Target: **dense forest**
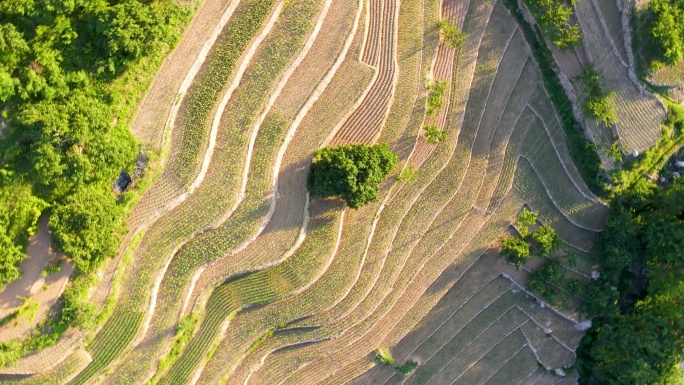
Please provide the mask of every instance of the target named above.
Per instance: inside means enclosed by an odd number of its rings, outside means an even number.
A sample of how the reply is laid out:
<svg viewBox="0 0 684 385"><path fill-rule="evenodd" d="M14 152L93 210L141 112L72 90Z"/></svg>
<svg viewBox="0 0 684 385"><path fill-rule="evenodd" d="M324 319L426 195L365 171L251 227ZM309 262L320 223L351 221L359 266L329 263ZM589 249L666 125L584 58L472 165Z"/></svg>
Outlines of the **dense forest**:
<svg viewBox="0 0 684 385"><path fill-rule="evenodd" d="M604 264L600 279L593 281L585 295L585 311L593 320L593 325L580 344L577 363L581 384L618 384L622 385L677 384L684 381L680 363L684 361L684 302L684 181L680 177L669 189L659 189L642 178L640 182L614 200L606 224L607 230L599 239L596 250Z"/></svg>
<svg viewBox="0 0 684 385"><path fill-rule="evenodd" d="M155 70L145 59L155 60L177 41L179 29L190 13L171 1L119 0L13 0L0 3L0 285L18 277L18 265L23 257L27 240L35 232L37 219L44 210L49 210L51 232L56 243L74 262L81 272L92 272L102 260L116 252L125 208L132 197L113 193L113 183L123 170L131 171L140 150L127 125L139 92L133 84L126 84L125 75L135 72L144 74Z"/></svg>

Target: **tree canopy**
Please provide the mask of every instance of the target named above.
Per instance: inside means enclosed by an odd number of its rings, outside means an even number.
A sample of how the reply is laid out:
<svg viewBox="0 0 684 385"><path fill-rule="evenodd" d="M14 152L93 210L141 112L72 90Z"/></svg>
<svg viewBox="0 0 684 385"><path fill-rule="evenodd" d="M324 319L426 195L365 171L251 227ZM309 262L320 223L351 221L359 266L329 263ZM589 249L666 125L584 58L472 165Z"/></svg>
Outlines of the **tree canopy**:
<svg viewBox="0 0 684 385"><path fill-rule="evenodd" d="M656 47L658 59L669 65L675 65L684 59L684 22L684 1L680 0L651 0L649 4L649 10L652 14L651 22L649 31L651 36L653 45Z"/></svg>
<svg viewBox="0 0 684 385"><path fill-rule="evenodd" d="M112 192L112 184L122 170L132 168L138 152L137 145L126 124L138 91L132 84L113 86L131 70L148 78L143 59L149 56L159 56L162 48L175 44L180 26L188 15L187 11L168 0L147 1L139 0L22 0L0 2L0 118L7 122L7 130L0 134L0 171L5 175L1 188L5 191L21 191L20 197L9 204L0 201L0 219L22 229L20 238L15 234L0 234L0 246L4 252L0 258L1 273L9 280L17 275L11 269L23 256L25 242L40 212L48 207L55 212L50 221L53 234L68 256L74 258L78 267L92 270L92 263L111 253L112 244L118 242L114 229L124 213L122 200ZM17 213L31 212L22 220L13 219Z"/></svg>
<svg viewBox="0 0 684 385"><path fill-rule="evenodd" d="M674 384L684 382L684 373L678 365L684 360L684 310L681 305L684 300L684 182L678 179L671 188L661 191L637 188L627 191L613 202L606 224L607 229L598 240L597 251L604 264L600 279L590 284L584 297L586 314L593 317L593 326L582 340L578 353L578 366L581 384L614 384L627 385Z"/></svg>
<svg viewBox="0 0 684 385"><path fill-rule="evenodd" d="M375 146L354 145L335 147L327 147L317 151L314 155L308 179L308 188L312 195L323 197L339 196L351 207L357 209L369 202L376 201L378 197L380 184L388 174L394 170L399 158L390 151L386 144L373 145Z"/></svg>

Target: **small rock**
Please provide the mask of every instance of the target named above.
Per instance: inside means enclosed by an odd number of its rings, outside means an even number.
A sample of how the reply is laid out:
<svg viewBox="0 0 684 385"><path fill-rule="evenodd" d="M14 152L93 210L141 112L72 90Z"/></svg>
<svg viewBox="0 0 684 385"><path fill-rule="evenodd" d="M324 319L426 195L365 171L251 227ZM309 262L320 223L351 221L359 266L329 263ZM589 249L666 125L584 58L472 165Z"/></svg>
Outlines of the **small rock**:
<svg viewBox="0 0 684 385"><path fill-rule="evenodd" d="M556 376L557 375L563 377L567 376L566 375L566 374L562 369L558 368L559 369L555 369Z"/></svg>
<svg viewBox="0 0 684 385"><path fill-rule="evenodd" d="M678 160L676 161L675 162L675 166L678 168L684 168L684 161Z"/></svg>
<svg viewBox="0 0 684 385"><path fill-rule="evenodd" d="M588 321L581 322L575 325L575 328L578 330L582 331L587 330L590 328L591 328L592 324L591 320L586 320Z"/></svg>
<svg viewBox="0 0 684 385"><path fill-rule="evenodd" d="M673 179L674 177L675 179L680 177L681 176L679 172L673 172L672 175Z"/></svg>
<svg viewBox="0 0 684 385"><path fill-rule="evenodd" d="M634 157L638 157L639 156L639 152L636 150L635 149L632 153L633 158Z"/></svg>
<svg viewBox="0 0 684 385"><path fill-rule="evenodd" d="M665 183L666 182L666 178L661 176L659 179L659 180L661 183Z"/></svg>
<svg viewBox="0 0 684 385"><path fill-rule="evenodd" d="M541 308L545 308L546 306L547 305L543 302L540 302L540 306Z"/></svg>
<svg viewBox="0 0 684 385"><path fill-rule="evenodd" d="M600 272L596 271L597 270L592 270L591 274L591 278L594 280L596 280L600 278Z"/></svg>

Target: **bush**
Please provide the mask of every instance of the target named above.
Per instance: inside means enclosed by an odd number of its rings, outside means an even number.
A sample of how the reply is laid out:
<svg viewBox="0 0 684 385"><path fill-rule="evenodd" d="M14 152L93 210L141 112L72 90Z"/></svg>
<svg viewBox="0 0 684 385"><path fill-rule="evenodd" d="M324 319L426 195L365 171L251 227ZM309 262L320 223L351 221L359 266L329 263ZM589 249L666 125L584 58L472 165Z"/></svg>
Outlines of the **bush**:
<svg viewBox="0 0 684 385"><path fill-rule="evenodd" d="M542 27L544 31L554 43L560 48L564 50L569 49L579 44L581 40L581 36L579 27L570 25L569 20L572 13L572 8L562 4L560 0L526 0L526 3Z"/></svg>
<svg viewBox="0 0 684 385"><path fill-rule="evenodd" d="M442 20L439 21L440 38L443 43L450 47L455 49L459 49L464 43L466 39L465 35L459 28L452 24L452 21Z"/></svg>
<svg viewBox="0 0 684 385"><path fill-rule="evenodd" d="M427 140L427 143L432 144L437 144L442 141L446 140L446 132L443 130L439 130L436 125L426 125L424 127Z"/></svg>
<svg viewBox="0 0 684 385"><path fill-rule="evenodd" d="M508 237L501 240L502 254L511 262L515 264L518 270L522 269L523 264L531 258L530 251L530 244L522 238L516 237Z"/></svg>
<svg viewBox="0 0 684 385"><path fill-rule="evenodd" d="M552 252L559 249L561 245L561 241L560 238L556 232L551 226L545 225L546 226L541 226L534 232L532 236L536 243L539 247L543 255L547 255Z"/></svg>
<svg viewBox="0 0 684 385"><path fill-rule="evenodd" d="M595 118L597 122L607 127L617 123L618 121L615 103L615 91L605 92L600 83L600 75L595 69L590 68L584 70L580 77L587 87L588 95L583 110L585 116L589 116Z"/></svg>
<svg viewBox="0 0 684 385"><path fill-rule="evenodd" d="M408 164L399 174L397 178L398 181L410 184L414 183L416 181L416 177L418 170L414 168L411 164Z"/></svg>
<svg viewBox="0 0 684 385"><path fill-rule="evenodd" d="M684 59L684 22L684 2L676 0L652 0L649 4L649 10L653 17L650 25L649 32L653 46L656 48L656 55L658 59L669 65L676 65Z"/></svg>
<svg viewBox="0 0 684 385"><path fill-rule="evenodd" d="M88 273L93 272L103 260L116 254L119 240L118 235L123 228L121 220L120 221L122 208L116 204L116 200L112 193L89 189L77 191L60 206L55 209L50 219L50 226L56 242L65 253L72 259L79 270Z"/></svg>
<svg viewBox="0 0 684 385"><path fill-rule="evenodd" d="M447 85L446 81L438 81L432 82L428 85L429 94L427 100L427 114L432 116L436 115L443 106L443 102L442 98L446 90Z"/></svg>
<svg viewBox="0 0 684 385"><path fill-rule="evenodd" d="M312 195L323 197L340 196L352 208L357 209L369 202L377 201L379 192L379 185L389 173L394 170L398 161L398 157L390 151L387 143L373 146L359 145L342 146L333 148L327 147L317 151L314 155L308 179L308 188Z"/></svg>
<svg viewBox="0 0 684 385"><path fill-rule="evenodd" d="M525 238L529 233L529 227L535 224L537 219L538 213L533 211L528 210L524 207L522 211L518 216L516 222L516 227L519 233Z"/></svg>

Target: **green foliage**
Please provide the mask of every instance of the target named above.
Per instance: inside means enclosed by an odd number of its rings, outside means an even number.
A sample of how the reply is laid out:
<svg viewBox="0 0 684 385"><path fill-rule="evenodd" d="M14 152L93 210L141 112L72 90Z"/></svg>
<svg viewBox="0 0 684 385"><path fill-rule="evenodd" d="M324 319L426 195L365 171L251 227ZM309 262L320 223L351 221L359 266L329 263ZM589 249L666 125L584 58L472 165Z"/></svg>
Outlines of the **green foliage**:
<svg viewBox="0 0 684 385"><path fill-rule="evenodd" d="M389 173L393 171L398 161L397 156L391 152L386 144L372 146L360 145L341 146L332 148L327 147L317 151L314 155L308 179L308 187L313 196L325 197L338 196L345 200L350 207L357 209L369 202L377 201L379 192L379 185Z"/></svg>
<svg viewBox="0 0 684 385"><path fill-rule="evenodd" d="M379 348L375 350L375 360L380 363L392 367L400 373L406 376L410 374L418 367L418 363L409 359L404 365L398 365L390 353L389 349L383 348Z"/></svg>
<svg viewBox="0 0 684 385"><path fill-rule="evenodd" d="M398 181L410 184L414 183L416 180L416 176L418 172L418 170L414 168L411 164L408 164L399 174L397 178Z"/></svg>
<svg viewBox="0 0 684 385"><path fill-rule="evenodd" d="M569 152L573 162L577 167L583 179L589 188L597 195L601 196L605 195L605 185L603 179L601 161L593 144L585 138L584 132L572 114L572 104L564 90L555 71L556 67L555 60L551 51L545 44L539 29L533 29L525 20L516 0L503 0L506 6L517 20L531 48L542 75L544 85L557 112L564 131Z"/></svg>
<svg viewBox="0 0 684 385"><path fill-rule="evenodd" d="M652 15L648 29L653 46L657 49L657 59L669 65L676 65L684 59L684 24L680 21L684 20L684 3L680 0L653 0L649 2L648 8Z"/></svg>
<svg viewBox="0 0 684 385"><path fill-rule="evenodd" d="M10 341L5 343L0 343L0 367L5 367L15 363L20 358L21 354L20 346L17 341Z"/></svg>
<svg viewBox="0 0 684 385"><path fill-rule="evenodd" d="M581 40L581 36L579 26L574 26L570 24L569 19L573 12L572 7L565 5L561 0L525 0L525 2L533 14L553 43L563 50L570 49L580 44Z"/></svg>
<svg viewBox="0 0 684 385"><path fill-rule="evenodd" d="M539 227L532 235L532 237L535 241L537 245L540 249L542 254L547 255L552 252L559 249L561 245L561 241L560 238L556 232L552 227L548 225L544 225Z"/></svg>
<svg viewBox="0 0 684 385"><path fill-rule="evenodd" d="M530 251L530 244L525 239L518 237L507 237L501 240L502 254L511 262L515 264L518 270L522 269L523 264L531 258Z"/></svg>
<svg viewBox="0 0 684 385"><path fill-rule="evenodd" d="M518 216L516 220L516 227L521 236L526 237L529 233L529 227L533 226L536 223L538 214L537 212L528 210L527 208L523 208L523 209Z"/></svg>
<svg viewBox="0 0 684 385"><path fill-rule="evenodd" d="M25 257L24 251L29 238L37 232L37 222L40 215L47 205L43 200L31 195L30 186L12 178L6 171L0 170L0 286L17 279L20 275L18 268L20 263Z"/></svg>
<svg viewBox="0 0 684 385"><path fill-rule="evenodd" d="M440 38L443 43L450 47L455 49L459 49L464 43L466 39L465 34L456 26L455 26L451 20L445 20L443 19L439 21Z"/></svg>
<svg viewBox="0 0 684 385"><path fill-rule="evenodd" d="M170 367L181 356L183 349L190 340L199 323L199 316L195 313L193 313L181 319L176 330L176 335L171 345L169 353L161 359L154 377L147 382L147 384L153 384L157 383L160 374L164 373L166 369Z"/></svg>
<svg viewBox="0 0 684 385"><path fill-rule="evenodd" d="M540 269L530 274L527 286L530 290L541 294L546 301L552 304L556 302L560 287L564 286L561 281L565 279L559 260L552 259Z"/></svg>
<svg viewBox="0 0 684 385"><path fill-rule="evenodd" d="M446 81L434 81L429 83L428 87L427 110L427 114L431 116L435 116L443 106L443 97L446 91L447 83Z"/></svg>
<svg viewBox="0 0 684 385"><path fill-rule="evenodd" d="M40 303L30 298L26 297L19 297L22 299L22 303L16 310L16 319L31 322L34 320L38 310L40 306Z"/></svg>
<svg viewBox="0 0 684 385"><path fill-rule="evenodd" d="M680 333L684 328L684 311L681 305L684 301L684 195L684 182L677 180L672 187L664 191L640 188L625 190L622 195L615 198L607 220L606 229L598 241L597 251L605 266L600 279L587 287L585 307L588 315L594 317L592 330L583 339L578 352L578 368L581 384L678 384L684 379L678 364L684 360L684 339Z"/></svg>
<svg viewBox="0 0 684 385"><path fill-rule="evenodd" d="M610 147L607 147L603 148L604 152L616 163L618 163L622 162L623 158L623 150L619 143L616 139Z"/></svg>
<svg viewBox="0 0 684 385"><path fill-rule="evenodd" d="M445 140L446 140L446 132L443 130L439 130L436 125L428 125L424 126L426 138L427 138L427 143L432 144L436 144Z"/></svg>
<svg viewBox="0 0 684 385"><path fill-rule="evenodd" d="M389 366L394 366L395 362L391 354L388 349L384 348L377 348L376 351L375 359L376 361Z"/></svg>
<svg viewBox="0 0 684 385"><path fill-rule="evenodd" d="M414 361L410 360L405 363L405 364L398 366L395 365L395 369L400 373L406 376L410 374L418 367L418 363Z"/></svg>
<svg viewBox="0 0 684 385"><path fill-rule="evenodd" d="M104 259L113 256L117 251L118 239L115 235L122 231L121 213L122 208L117 205L112 193L88 189L78 191L65 200L65 204L56 208L50 220L50 226L56 242L65 253L70 256L79 270L90 273L94 271Z"/></svg>
<svg viewBox="0 0 684 385"><path fill-rule="evenodd" d="M588 94L587 99L584 105L583 111L585 115L595 118L597 122L607 127L617 123L618 121L615 102L615 91L605 92L600 83L600 75L595 69L590 68L584 70L580 77L584 83Z"/></svg>

